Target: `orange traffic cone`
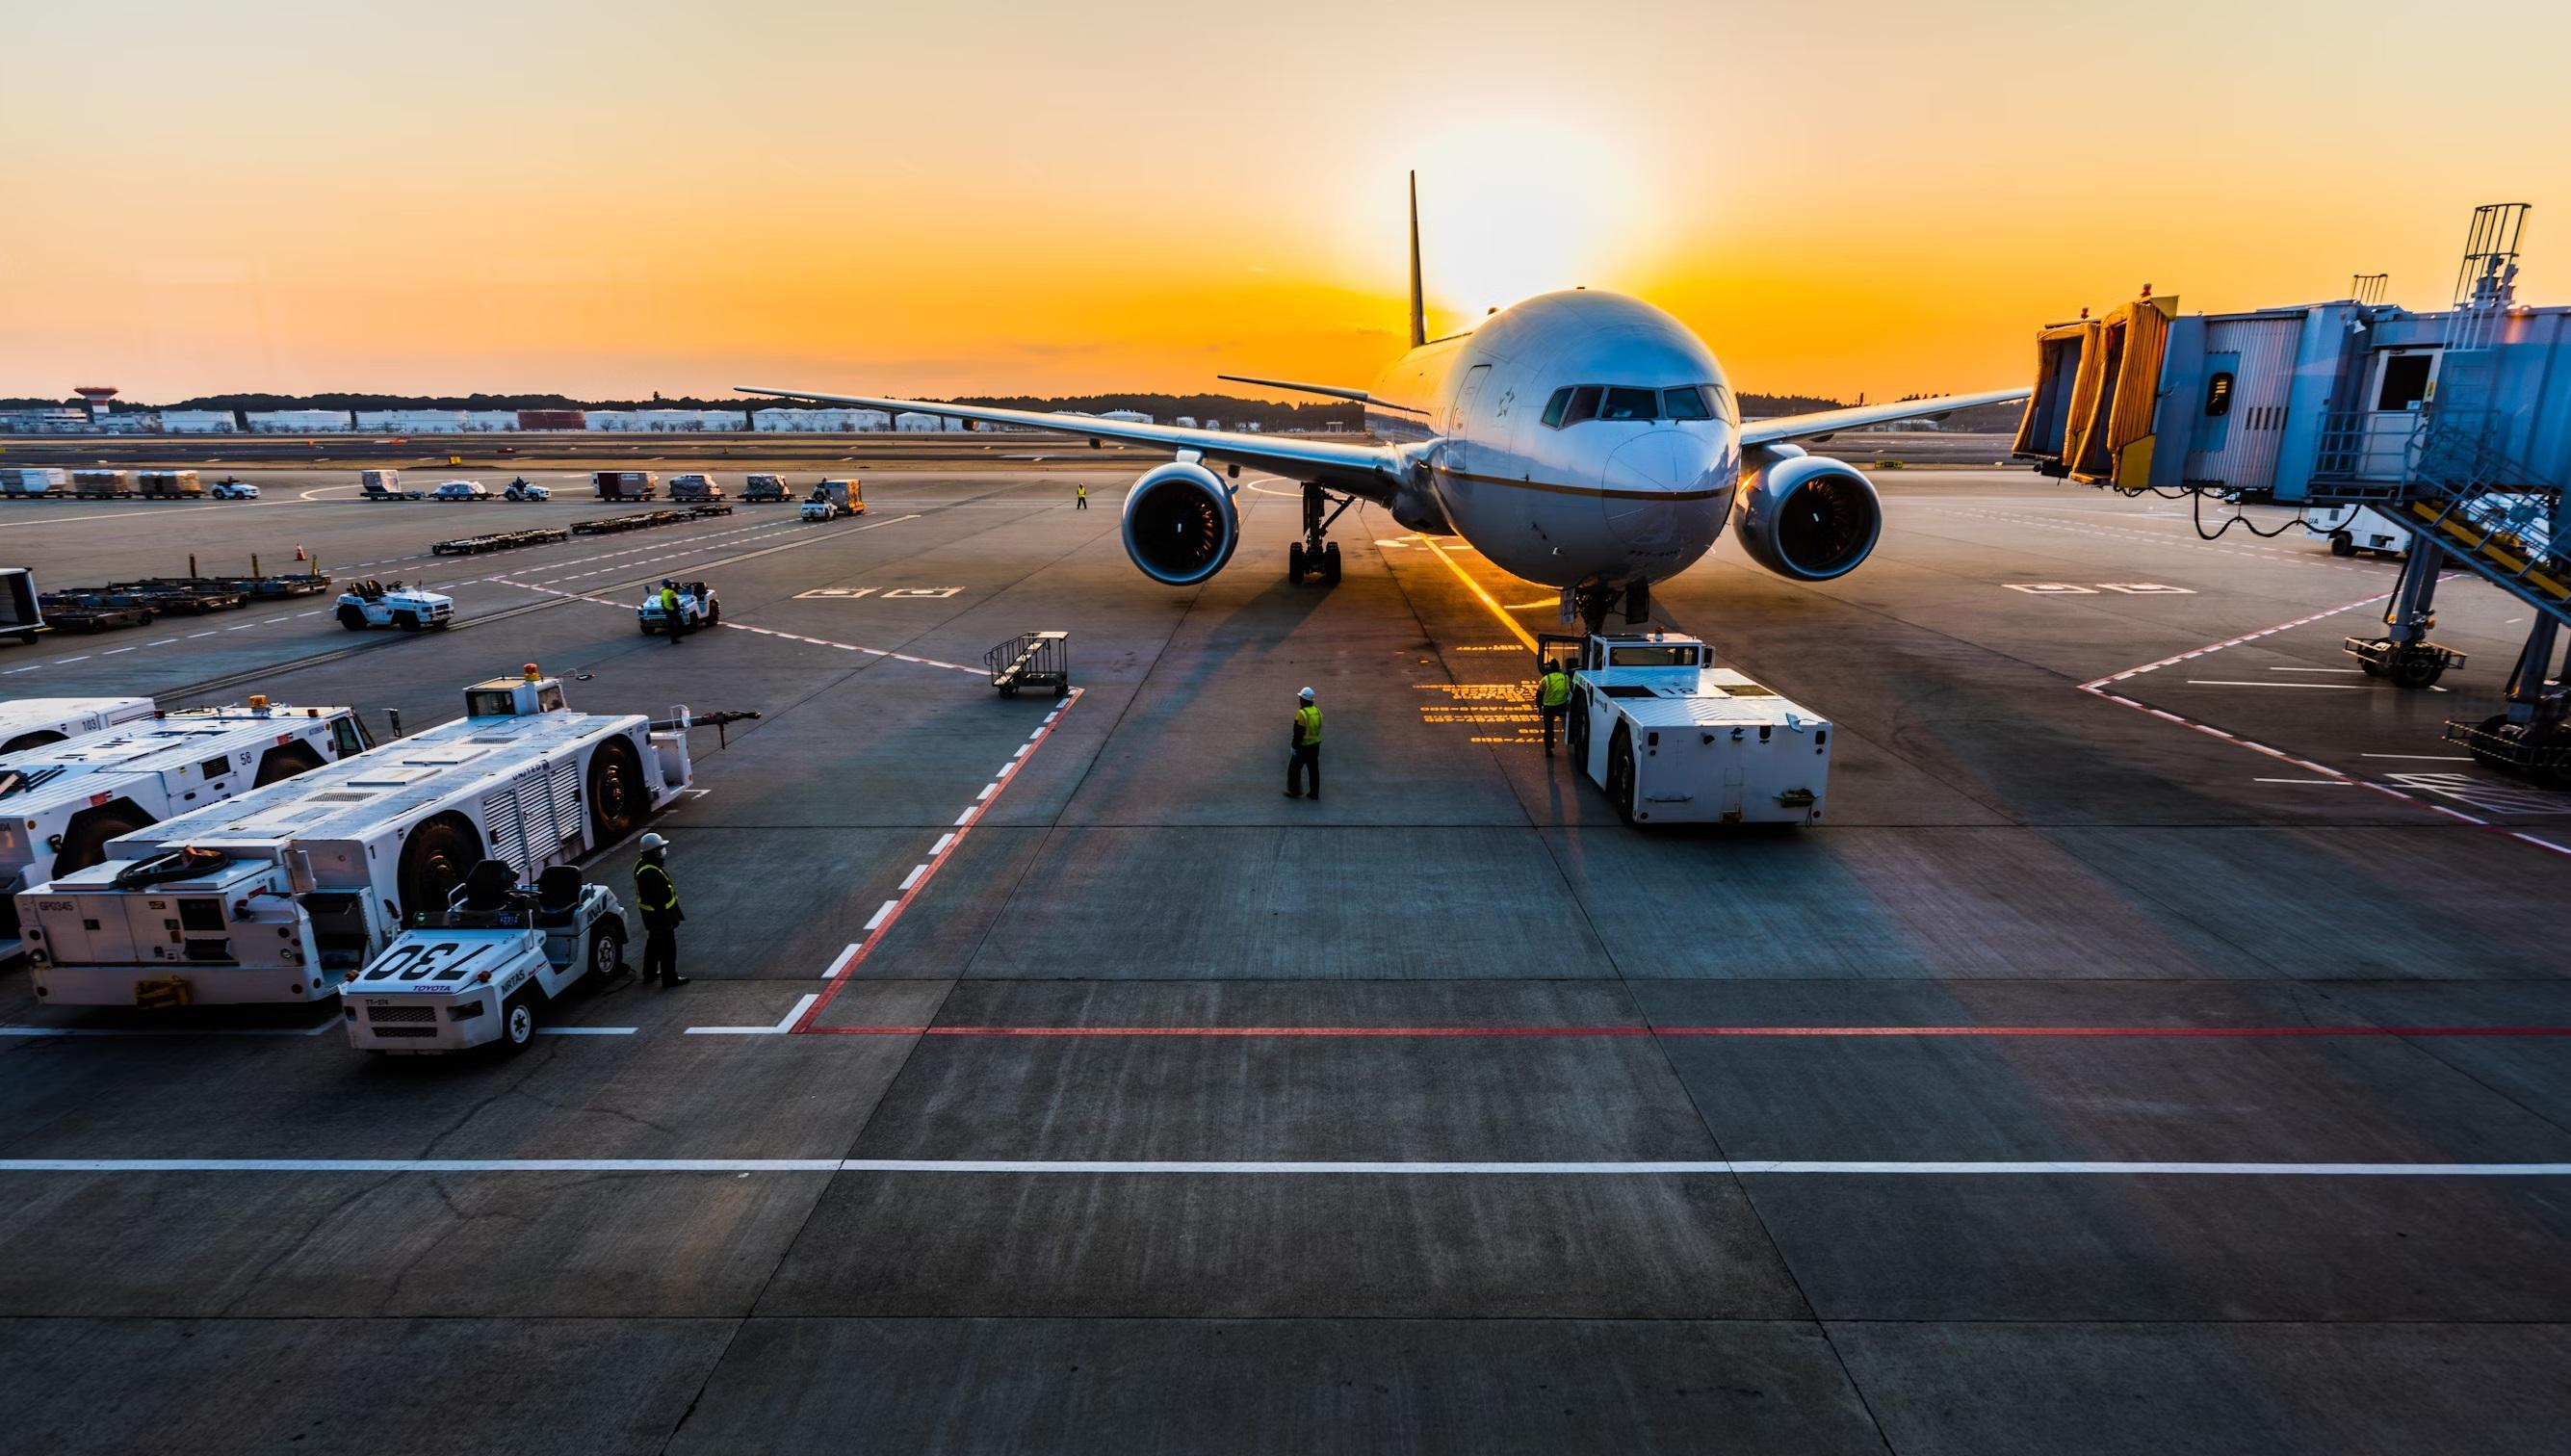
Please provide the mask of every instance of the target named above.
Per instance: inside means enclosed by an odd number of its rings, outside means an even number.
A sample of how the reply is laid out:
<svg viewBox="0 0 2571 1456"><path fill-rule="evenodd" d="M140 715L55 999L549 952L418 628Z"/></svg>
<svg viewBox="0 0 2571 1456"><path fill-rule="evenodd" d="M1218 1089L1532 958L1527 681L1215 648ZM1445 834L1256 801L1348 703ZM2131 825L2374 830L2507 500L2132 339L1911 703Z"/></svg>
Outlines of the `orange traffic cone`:
<svg viewBox="0 0 2571 1456"><path fill-rule="evenodd" d="M301 544L297 543L294 555L294 560L299 561L308 561L309 559L305 550Z"/></svg>

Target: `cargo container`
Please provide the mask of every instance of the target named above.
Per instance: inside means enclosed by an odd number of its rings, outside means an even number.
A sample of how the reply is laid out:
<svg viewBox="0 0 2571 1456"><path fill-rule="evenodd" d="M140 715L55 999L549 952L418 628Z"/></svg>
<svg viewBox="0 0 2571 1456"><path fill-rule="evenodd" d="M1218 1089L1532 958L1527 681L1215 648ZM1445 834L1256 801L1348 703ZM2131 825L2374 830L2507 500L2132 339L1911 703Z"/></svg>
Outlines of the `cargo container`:
<svg viewBox="0 0 2571 1456"><path fill-rule="evenodd" d="M649 500L657 498L659 482L656 474L650 472L601 470L591 473L595 497L602 500Z"/></svg>
<svg viewBox="0 0 2571 1456"><path fill-rule="evenodd" d="M70 472L74 494L83 499L120 498L134 496L135 486L130 472L116 469L83 469Z"/></svg>
<svg viewBox="0 0 2571 1456"><path fill-rule="evenodd" d="M699 473L674 475L669 482L669 497L672 501L698 503L720 501L726 498L725 490L710 475Z"/></svg>
<svg viewBox="0 0 2571 1456"><path fill-rule="evenodd" d="M0 467L0 496L15 497L38 497L66 492L69 488L68 472L61 467Z"/></svg>
<svg viewBox="0 0 2571 1456"><path fill-rule="evenodd" d="M193 470L145 470L136 473L137 490L144 497L165 499L200 498L205 492L198 472Z"/></svg>
<svg viewBox="0 0 2571 1456"><path fill-rule="evenodd" d="M32 573L24 568L0 568L0 636L13 636L26 645L33 645L39 634L47 630ZM0 740L5 740L6 732L0 732Z"/></svg>

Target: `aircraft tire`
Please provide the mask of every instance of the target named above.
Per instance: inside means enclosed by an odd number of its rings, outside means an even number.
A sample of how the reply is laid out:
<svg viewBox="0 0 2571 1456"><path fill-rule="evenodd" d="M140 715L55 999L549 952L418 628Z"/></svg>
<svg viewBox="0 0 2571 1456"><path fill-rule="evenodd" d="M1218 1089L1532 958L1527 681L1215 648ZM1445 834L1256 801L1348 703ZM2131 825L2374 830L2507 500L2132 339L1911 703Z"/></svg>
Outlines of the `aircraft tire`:
<svg viewBox="0 0 2571 1456"><path fill-rule="evenodd" d="M1322 555L1321 575L1326 584L1335 586L1341 579L1341 556L1338 543L1334 541L1325 544Z"/></svg>
<svg viewBox="0 0 2571 1456"><path fill-rule="evenodd" d="M1300 541L1289 545L1286 574L1289 583L1300 584L1306 572L1306 565L1304 548Z"/></svg>

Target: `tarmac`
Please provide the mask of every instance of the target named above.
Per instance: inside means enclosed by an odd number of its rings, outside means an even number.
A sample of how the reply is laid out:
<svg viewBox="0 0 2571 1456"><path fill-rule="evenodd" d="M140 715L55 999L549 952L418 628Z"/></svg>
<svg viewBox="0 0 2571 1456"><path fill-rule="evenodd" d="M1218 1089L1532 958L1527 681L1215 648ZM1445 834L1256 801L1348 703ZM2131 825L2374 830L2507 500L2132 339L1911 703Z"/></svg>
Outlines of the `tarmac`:
<svg viewBox="0 0 2571 1456"><path fill-rule="evenodd" d="M1661 619L1831 722L1837 736L1825 821L1790 832L1636 831L1534 740L1523 634L1560 630L1551 597L1364 507L1340 520L1341 584L1287 584L1293 488L1247 476L1240 553L1201 589L1155 586L1124 559L1116 510L1135 465L860 458L868 514L817 524L771 505L696 524L470 558L426 556L437 538L611 513L547 460L548 505L358 503L349 470L243 466L258 503L0 506L0 539L48 585L261 565L427 582L458 601L452 632L347 634L317 600L0 649L0 693L357 705L378 733L453 717L462 685L537 662L586 710L762 712L696 746L699 790L659 818L685 906L682 989L587 992L520 1058L372 1059L291 1014L89 1013L37 1006L23 969L0 976L0 1430L29 1452L1053 1451L2479 1452L2555 1449L2571 1424L2571 1009L2558 923L2571 883L2571 798L2496 778L2437 737L2441 721L2492 713L2524 609L2466 579L2445 585L2436 637L2471 661L2425 695L2364 679L2337 644L2369 630L2396 569L2300 535L2200 541L2183 503L2129 501L2011 471L1886 471L1883 545L1855 575L1816 587L1766 576L1731 547L1655 593ZM992 644L1048 627L1072 632L1073 695L999 698L978 668ZM632 604L664 575L715 582L726 625L674 645L635 632ZM1293 692L1309 683L1328 714L1322 799L1280 793ZM630 843L590 867L623 890Z"/></svg>

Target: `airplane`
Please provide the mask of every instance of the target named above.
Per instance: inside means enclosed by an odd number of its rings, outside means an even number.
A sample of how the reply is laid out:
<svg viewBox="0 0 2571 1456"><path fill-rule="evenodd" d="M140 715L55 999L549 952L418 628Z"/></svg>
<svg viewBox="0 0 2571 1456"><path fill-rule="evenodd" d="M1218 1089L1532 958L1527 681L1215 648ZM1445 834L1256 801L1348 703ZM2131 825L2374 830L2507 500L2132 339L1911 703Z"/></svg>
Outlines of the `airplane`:
<svg viewBox="0 0 2571 1456"><path fill-rule="evenodd" d="M1807 453L1800 443L1842 430L2026 398L2028 388L2002 389L1744 421L1726 374L1709 347L1678 319L1637 298L1586 288L1549 292L1489 313L1468 331L1432 340L1425 335L1415 173L1410 180L1409 349L1366 390L1235 374L1219 378L1361 403L1372 443L1239 433L1066 414L756 386L735 386L742 393L941 416L1174 450L1175 458L1142 474L1124 499L1121 534L1129 556L1148 578L1175 587L1203 583L1229 564L1241 537L1234 485L1244 465L1301 483L1303 537L1287 551L1287 580L1338 581L1341 554L1328 529L1357 500L1380 505L1408 531L1460 537L1502 571L1562 591L1562 617L1598 631L1620 603L1629 624L1650 619L1650 584L1675 576L1709 553L1728 522L1752 561L1793 581L1821 582L1847 574L1872 552L1881 531L1881 504L1867 476L1843 462Z"/></svg>

